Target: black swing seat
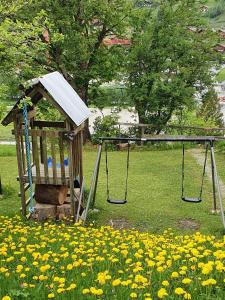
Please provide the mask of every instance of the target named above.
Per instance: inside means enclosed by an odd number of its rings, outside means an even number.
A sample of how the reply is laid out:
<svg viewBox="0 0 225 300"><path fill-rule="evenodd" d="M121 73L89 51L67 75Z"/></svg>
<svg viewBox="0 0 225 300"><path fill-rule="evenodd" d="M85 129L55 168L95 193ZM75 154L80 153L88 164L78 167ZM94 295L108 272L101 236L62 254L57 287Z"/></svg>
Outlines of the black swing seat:
<svg viewBox="0 0 225 300"><path fill-rule="evenodd" d="M193 203L199 203L203 200L200 198L196 198L182 197L182 200L186 202Z"/></svg>
<svg viewBox="0 0 225 300"><path fill-rule="evenodd" d="M112 204L126 204L127 202L127 200L117 200L119 199L115 200L117 199L108 198L107 201L108 202Z"/></svg>

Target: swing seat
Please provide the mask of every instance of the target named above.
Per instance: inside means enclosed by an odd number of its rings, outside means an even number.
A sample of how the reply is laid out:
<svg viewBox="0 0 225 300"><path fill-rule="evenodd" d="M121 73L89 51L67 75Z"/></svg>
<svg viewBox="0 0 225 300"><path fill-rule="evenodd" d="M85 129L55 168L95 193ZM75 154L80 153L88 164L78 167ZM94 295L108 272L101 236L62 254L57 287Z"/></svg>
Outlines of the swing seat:
<svg viewBox="0 0 225 300"><path fill-rule="evenodd" d="M127 202L127 200L122 200L109 198L108 197L107 202L108 202L112 204L126 204Z"/></svg>
<svg viewBox="0 0 225 300"><path fill-rule="evenodd" d="M186 202L193 203L199 203L203 200L200 198L196 198L182 197L182 200Z"/></svg>

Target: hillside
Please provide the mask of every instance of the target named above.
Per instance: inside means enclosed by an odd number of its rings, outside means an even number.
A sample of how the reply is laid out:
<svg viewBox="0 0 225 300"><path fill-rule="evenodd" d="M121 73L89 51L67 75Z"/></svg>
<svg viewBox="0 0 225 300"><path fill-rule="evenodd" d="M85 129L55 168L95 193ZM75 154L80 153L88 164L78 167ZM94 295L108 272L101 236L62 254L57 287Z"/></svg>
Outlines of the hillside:
<svg viewBox="0 0 225 300"><path fill-rule="evenodd" d="M205 14L206 17L209 21L213 28L225 28L225 0L209 0L205 1L202 1L202 6L206 5L208 7L208 11Z"/></svg>

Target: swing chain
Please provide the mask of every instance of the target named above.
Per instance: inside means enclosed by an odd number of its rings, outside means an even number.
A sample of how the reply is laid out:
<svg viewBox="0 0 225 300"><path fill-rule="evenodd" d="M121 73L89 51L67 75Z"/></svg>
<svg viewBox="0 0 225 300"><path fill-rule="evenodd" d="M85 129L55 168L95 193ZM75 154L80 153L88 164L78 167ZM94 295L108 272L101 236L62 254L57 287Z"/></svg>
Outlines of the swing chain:
<svg viewBox="0 0 225 300"><path fill-rule="evenodd" d="M110 199L109 184L109 176L108 159L108 150L107 141L105 144L105 150L106 168L106 181L107 197L107 201L110 203L119 204L123 204L127 203L128 185L129 166L130 154L130 142L128 141L127 159L126 168L126 176L125 187L125 191L124 200L114 200Z"/></svg>

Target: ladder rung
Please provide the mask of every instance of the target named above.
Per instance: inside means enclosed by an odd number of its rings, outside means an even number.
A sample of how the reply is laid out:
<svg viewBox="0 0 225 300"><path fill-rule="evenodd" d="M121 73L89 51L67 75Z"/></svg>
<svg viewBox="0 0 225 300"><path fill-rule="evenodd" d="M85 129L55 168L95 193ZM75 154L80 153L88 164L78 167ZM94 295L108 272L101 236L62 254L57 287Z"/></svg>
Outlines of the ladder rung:
<svg viewBox="0 0 225 300"><path fill-rule="evenodd" d="M30 196L26 201L26 208L30 202L31 198ZM35 194L34 192L32 197L34 198ZM22 211L22 207L21 206L20 211Z"/></svg>
<svg viewBox="0 0 225 300"><path fill-rule="evenodd" d="M26 183L24 187L24 191L28 190L29 186L30 187L29 183ZM19 192L18 194L19 198L21 196L21 192Z"/></svg>

